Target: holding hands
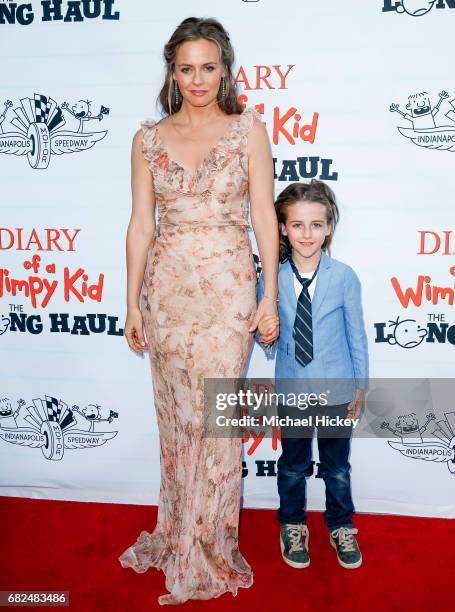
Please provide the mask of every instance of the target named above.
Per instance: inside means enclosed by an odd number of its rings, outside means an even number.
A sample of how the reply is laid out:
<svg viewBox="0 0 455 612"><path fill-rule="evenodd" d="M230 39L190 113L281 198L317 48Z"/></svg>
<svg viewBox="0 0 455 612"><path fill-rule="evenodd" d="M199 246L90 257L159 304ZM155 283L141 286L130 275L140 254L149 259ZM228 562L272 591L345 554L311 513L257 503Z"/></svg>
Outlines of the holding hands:
<svg viewBox="0 0 455 612"><path fill-rule="evenodd" d="M277 339L279 334L279 319L277 309L276 301L266 296L263 296L259 303L255 316L249 328L249 332L254 332L258 329L260 333L259 341L267 347Z"/></svg>
<svg viewBox="0 0 455 612"><path fill-rule="evenodd" d="M278 316L266 314L259 320L258 327L260 334L259 341L267 347L273 343L278 337L279 333L279 320Z"/></svg>

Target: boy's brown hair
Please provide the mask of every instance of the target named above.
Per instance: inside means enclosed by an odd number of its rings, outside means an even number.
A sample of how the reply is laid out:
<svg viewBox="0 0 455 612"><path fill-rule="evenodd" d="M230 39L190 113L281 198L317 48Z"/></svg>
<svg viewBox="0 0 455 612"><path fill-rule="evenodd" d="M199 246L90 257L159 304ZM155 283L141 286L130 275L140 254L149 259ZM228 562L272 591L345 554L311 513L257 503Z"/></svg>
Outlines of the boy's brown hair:
<svg viewBox="0 0 455 612"><path fill-rule="evenodd" d="M283 190L278 197L275 203L275 209L278 219L280 236L279 251L279 256L280 262L286 261L289 257L291 253L291 246L287 236L283 235L281 229L281 224L286 224L286 216L288 207L300 201L317 202L325 206L326 212L326 220L331 229L331 233L326 237L321 248L330 254L330 247L335 229L339 219L339 210L336 201L335 195L331 188L325 183L316 179L312 179L309 183L292 183Z"/></svg>

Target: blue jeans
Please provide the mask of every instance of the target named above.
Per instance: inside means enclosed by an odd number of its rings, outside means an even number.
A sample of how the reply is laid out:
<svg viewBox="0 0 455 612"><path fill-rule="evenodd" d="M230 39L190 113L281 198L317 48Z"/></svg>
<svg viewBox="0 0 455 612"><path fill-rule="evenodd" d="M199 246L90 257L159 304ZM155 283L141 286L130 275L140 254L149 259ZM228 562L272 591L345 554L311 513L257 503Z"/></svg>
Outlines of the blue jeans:
<svg viewBox="0 0 455 612"><path fill-rule="evenodd" d="M324 513L324 523L330 531L341 527L352 527L352 513L355 511L352 498L350 476L351 467L349 461L352 427L343 426L330 428L318 428L317 437L320 463L317 477L323 477L326 491L326 509ZM281 428L282 453L277 463L277 480L280 504L277 514L278 523L306 523L306 478L313 474L312 449L314 426L297 429L293 428ZM282 405L277 408L280 417L287 415L300 418L312 415L324 415L346 417L348 403L336 406L319 406L303 411Z"/></svg>

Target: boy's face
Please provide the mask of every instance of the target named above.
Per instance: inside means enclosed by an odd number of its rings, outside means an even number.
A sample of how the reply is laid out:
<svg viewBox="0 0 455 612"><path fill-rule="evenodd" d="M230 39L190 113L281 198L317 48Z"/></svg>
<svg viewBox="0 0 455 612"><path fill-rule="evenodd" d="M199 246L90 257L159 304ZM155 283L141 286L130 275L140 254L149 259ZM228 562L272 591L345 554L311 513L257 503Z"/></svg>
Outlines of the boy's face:
<svg viewBox="0 0 455 612"><path fill-rule="evenodd" d="M318 202L300 201L288 206L286 213L286 223L281 225L281 230L283 235L287 236L292 248L303 258L310 258L320 251L326 237L331 234L331 229L327 222L326 215L326 207Z"/></svg>

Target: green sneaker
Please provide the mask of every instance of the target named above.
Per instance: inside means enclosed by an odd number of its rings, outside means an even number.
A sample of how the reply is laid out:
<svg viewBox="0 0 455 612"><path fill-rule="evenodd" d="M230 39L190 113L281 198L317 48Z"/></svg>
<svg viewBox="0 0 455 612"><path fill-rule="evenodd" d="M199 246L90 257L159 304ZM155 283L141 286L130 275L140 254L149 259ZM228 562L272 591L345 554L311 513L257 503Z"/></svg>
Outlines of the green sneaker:
<svg viewBox="0 0 455 612"><path fill-rule="evenodd" d="M362 563L362 556L354 535L359 531L355 528L351 528L341 527L330 532L330 543L336 550L338 561L342 567L349 569L358 568Z"/></svg>
<svg viewBox="0 0 455 612"><path fill-rule="evenodd" d="M280 544L282 556L285 562L290 566L296 568L305 568L309 566L310 562L308 551L309 531L305 523L299 523L297 524L280 524Z"/></svg>

